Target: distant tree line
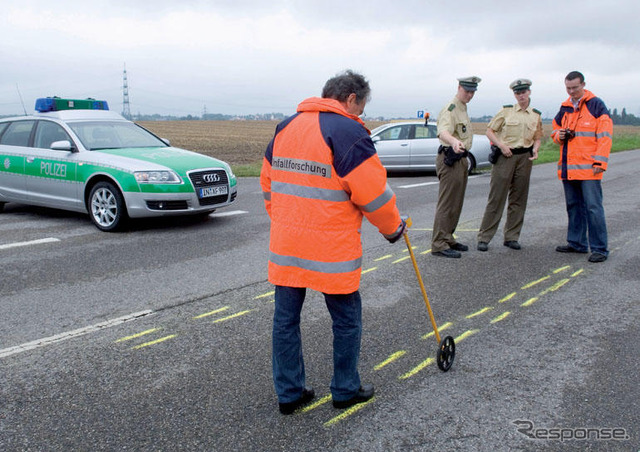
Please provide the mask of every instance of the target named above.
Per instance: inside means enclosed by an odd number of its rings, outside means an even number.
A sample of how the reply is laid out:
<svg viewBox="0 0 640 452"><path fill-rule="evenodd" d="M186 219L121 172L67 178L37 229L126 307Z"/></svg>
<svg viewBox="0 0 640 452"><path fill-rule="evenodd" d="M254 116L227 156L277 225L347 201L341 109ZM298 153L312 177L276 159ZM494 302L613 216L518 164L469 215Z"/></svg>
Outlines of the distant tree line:
<svg viewBox="0 0 640 452"><path fill-rule="evenodd" d="M232 115L217 113L206 113L201 116L190 115L180 116L153 114L139 114L132 115L132 120L137 121L166 121L187 120L189 121L198 120L275 120L280 121L285 119L285 115L281 113L255 114L256 115Z"/></svg>
<svg viewBox="0 0 640 452"><path fill-rule="evenodd" d="M626 108L623 108L621 113L619 115L617 109L618 108L614 108L612 112L610 110L609 112L613 122L613 124L620 125L640 125L640 117L636 117L635 115L626 113Z"/></svg>

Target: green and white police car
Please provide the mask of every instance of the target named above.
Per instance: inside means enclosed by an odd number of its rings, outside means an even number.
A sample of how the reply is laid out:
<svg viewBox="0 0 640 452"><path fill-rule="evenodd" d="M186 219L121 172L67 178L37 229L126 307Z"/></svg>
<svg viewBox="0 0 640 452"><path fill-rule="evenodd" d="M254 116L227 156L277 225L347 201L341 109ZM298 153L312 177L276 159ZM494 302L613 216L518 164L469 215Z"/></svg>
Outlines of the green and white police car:
<svg viewBox="0 0 640 452"><path fill-rule="evenodd" d="M98 228L104 231L122 230L128 218L211 213L215 209L231 204L237 196L237 180L227 163L207 156L170 146L168 142L118 114L108 110L107 102L90 99L79 100L51 97L37 99L35 115L0 119L0 212L8 202L42 206L87 213Z"/></svg>

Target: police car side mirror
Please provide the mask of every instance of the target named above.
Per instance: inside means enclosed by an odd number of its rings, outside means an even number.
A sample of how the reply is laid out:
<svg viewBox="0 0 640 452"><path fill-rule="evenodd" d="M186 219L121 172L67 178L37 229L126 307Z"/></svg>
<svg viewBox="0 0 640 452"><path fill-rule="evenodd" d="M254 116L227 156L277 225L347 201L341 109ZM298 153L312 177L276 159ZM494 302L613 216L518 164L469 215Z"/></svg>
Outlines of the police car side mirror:
<svg viewBox="0 0 640 452"><path fill-rule="evenodd" d="M381 139L381 138L378 134L376 137L375 135L372 139L373 142L376 143L382 140Z"/></svg>
<svg viewBox="0 0 640 452"><path fill-rule="evenodd" d="M56 150L72 152L77 152L77 150L72 144L69 140L60 140L62 141L57 141L52 143L50 147L52 150Z"/></svg>

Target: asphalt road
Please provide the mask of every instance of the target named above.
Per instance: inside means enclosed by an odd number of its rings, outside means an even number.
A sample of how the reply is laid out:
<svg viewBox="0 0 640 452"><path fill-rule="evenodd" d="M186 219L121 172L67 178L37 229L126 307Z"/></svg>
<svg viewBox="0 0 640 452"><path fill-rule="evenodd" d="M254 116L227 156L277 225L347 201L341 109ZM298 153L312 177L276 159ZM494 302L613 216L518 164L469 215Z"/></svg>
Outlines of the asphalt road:
<svg viewBox="0 0 640 452"><path fill-rule="evenodd" d="M362 284L364 327L360 368L363 381L376 384L376 398L347 412L333 409L328 396L332 369L330 319L320 295L310 292L302 317L307 383L315 387L318 403L292 416L279 415L271 378L270 346L273 289L265 278L269 227L257 178L240 179L238 202L204 220L191 218L138 221L126 233L100 233L84 215L10 204L0 216L0 451L119 450L393 451L640 450L640 344L640 183L640 150L613 154L603 185L611 255L604 264L589 264L585 255L562 255L553 250L566 239L566 216L563 193L552 164L535 166L520 252L502 246L501 229L485 254L475 250L475 239L488 194L488 172L470 178L457 237L472 248L459 260L430 256L430 238L438 187L434 175L396 175L389 178L402 212L412 215L414 224L410 236L441 333L456 338L457 351L452 370L443 374L433 362L437 346L404 242L389 245L369 223L364 226L365 263Z"/></svg>

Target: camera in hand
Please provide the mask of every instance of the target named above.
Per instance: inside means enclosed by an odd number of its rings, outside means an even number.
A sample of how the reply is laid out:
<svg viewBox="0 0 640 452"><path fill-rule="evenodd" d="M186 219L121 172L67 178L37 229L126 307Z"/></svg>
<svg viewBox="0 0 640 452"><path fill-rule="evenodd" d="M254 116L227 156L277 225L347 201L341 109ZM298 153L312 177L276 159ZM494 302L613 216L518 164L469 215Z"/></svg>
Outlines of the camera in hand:
<svg viewBox="0 0 640 452"><path fill-rule="evenodd" d="M567 128L565 130L565 135L567 139L571 139L575 137L575 130L574 130Z"/></svg>

